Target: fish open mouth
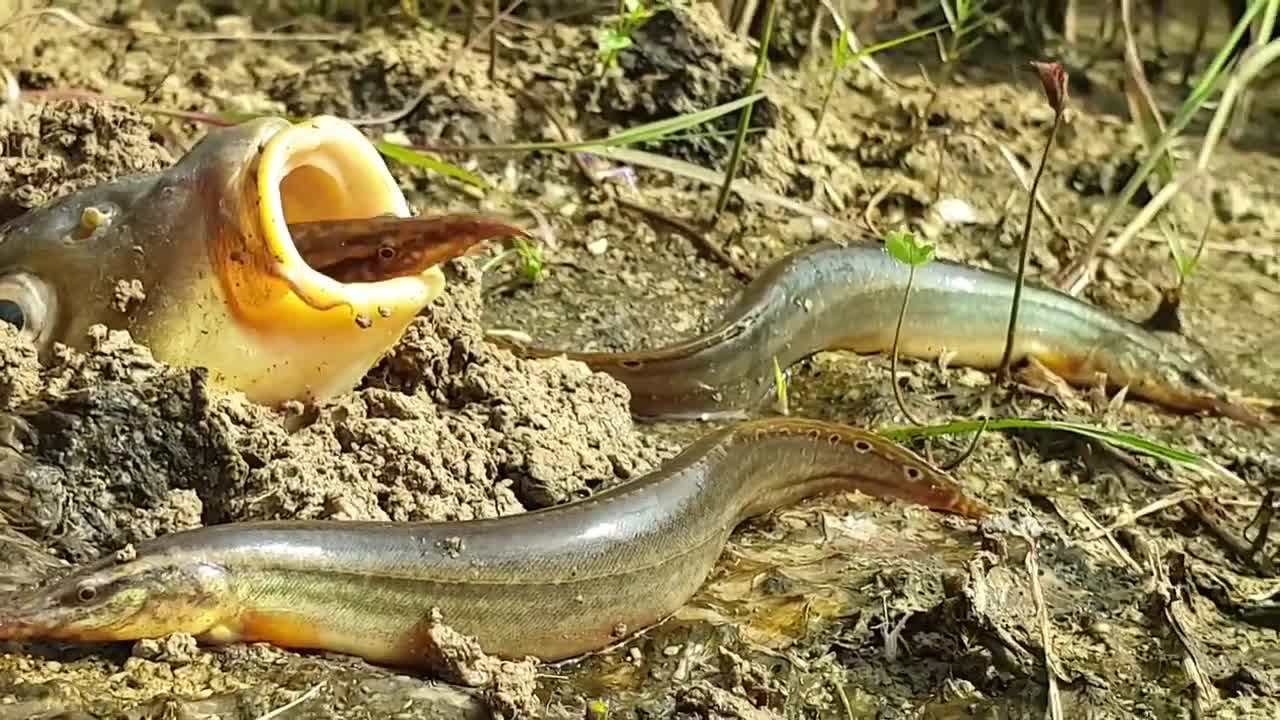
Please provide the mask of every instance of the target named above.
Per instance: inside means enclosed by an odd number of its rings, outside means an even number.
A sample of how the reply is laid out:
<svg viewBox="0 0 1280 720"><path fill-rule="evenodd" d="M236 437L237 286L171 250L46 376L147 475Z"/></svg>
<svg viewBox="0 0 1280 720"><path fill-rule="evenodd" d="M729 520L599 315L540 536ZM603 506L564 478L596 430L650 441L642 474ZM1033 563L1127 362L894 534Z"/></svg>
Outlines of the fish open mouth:
<svg viewBox="0 0 1280 720"><path fill-rule="evenodd" d="M275 363L310 369L315 377L305 396L328 396L339 387L351 387L396 341L411 320L445 290L443 262L467 254L485 240L522 234L522 229L499 219L468 215L412 216L405 196L376 148L357 128L335 117L320 116L292 125L275 119L262 127L252 160L237 176L221 211L235 220L218 234L211 257L231 318L242 334L243 362L261 367ZM294 395L260 389L250 395L284 400ZM223 363L230 367L241 361L230 357ZM260 377L250 383L260 387L268 381Z"/></svg>
<svg viewBox="0 0 1280 720"><path fill-rule="evenodd" d="M248 208L256 207L261 235L258 251L268 274L283 282L298 300L316 312L348 307L351 317L363 314L384 315L402 305L422 307L444 289L444 277L438 266L446 260L463 255L483 240L520 233L520 229L501 221L466 215L411 217L405 197L377 150L356 127L334 117L322 116L282 128L263 145L249 188Z"/></svg>

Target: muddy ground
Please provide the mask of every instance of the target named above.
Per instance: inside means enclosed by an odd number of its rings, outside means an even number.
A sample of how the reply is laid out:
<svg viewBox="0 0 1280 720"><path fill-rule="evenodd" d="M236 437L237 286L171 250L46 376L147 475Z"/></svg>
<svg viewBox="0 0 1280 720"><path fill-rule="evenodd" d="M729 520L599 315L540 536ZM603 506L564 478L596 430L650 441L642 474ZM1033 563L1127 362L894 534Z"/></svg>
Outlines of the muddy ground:
<svg viewBox="0 0 1280 720"><path fill-rule="evenodd" d="M1280 648L1274 540L1258 555L1238 551L1266 487L1280 485L1277 434L1222 419L1173 416L1143 402L1111 403L1096 393L1020 388L1008 413L1094 422L1201 453L1231 474L1197 474L1144 460L1133 463L1067 437L989 433L955 477L1007 515L980 529L926 512L852 495L816 499L751 522L734 536L714 577L675 619L612 650L556 666L484 661L478 686L382 669L352 659L255 646L200 650L181 637L117 648L0 646L0 717L256 718L301 697L283 718L582 716L588 699L607 698L615 718L1043 717L1051 683L1067 717L1275 717L1280 711ZM706 218L715 188L636 167L636 185L590 182L568 154L527 153L454 156L501 189L487 200L425 171L392 165L418 211L533 205L552 222L542 282L522 285L512 264L481 274L475 259L450 264L451 287L357 392L322 407L269 410L208 386L202 373L160 365L125 335L102 332L87 352L64 351L44 367L13 332L0 333L0 512L5 590L62 572L67 566L176 529L249 518L452 520L503 514L559 503L644 474L712 423L634 424L622 385L566 360L522 361L484 341L484 328L517 328L545 345L590 349L648 348L705 329L742 281L687 236L619 205L615 193L680 219ZM5 28L0 59L28 91L80 90L186 112L243 111L368 117L400 108L444 65L457 63L406 118L366 130L417 143L463 145L560 140L557 122L582 139L726 102L744 91L754 46L726 30L709 7L660 14L639 31L614 70L598 72L594 20L524 21L504 28L496 81L483 51L459 53L460 33L388 20L363 30L306 16L288 32L342 33L316 42L173 39L176 33L238 32L250 23L187 3L174 12L68 4L86 19L133 31L79 29L53 19ZM987 39L959 69L940 68L930 42L879 55L891 85L862 68L846 69L820 126L821 83L799 56L808 23L785 15L743 177L860 226L868 204L878 227L914 226L946 257L1004 270L1014 267L1026 196L997 148L1033 165L1052 119L1025 51L1007 35ZM1216 214L1202 268L1186 289L1185 322L1244 394L1280 398L1280 227L1276 105L1263 98L1244 134L1215 159ZM0 117L0 221L105 178L165 168L208 127L99 100L35 95ZM1030 268L1036 280L1050 276L1076 252L1139 156L1140 136L1126 119L1116 50L1091 46L1061 51L1073 73L1073 113L1040 188L1062 227L1038 222ZM906 424L891 395L887 359L828 352L792 368L791 413L879 428ZM737 199L706 238L751 270L833 231L799 214ZM1119 313L1141 319L1176 277L1165 246L1153 234L1107 262L1084 296ZM939 423L973 409L962 389L986 387L986 373L906 362L904 386L917 414ZM1176 15L1164 31L1167 56L1149 53L1159 96L1171 104L1192 29ZM646 149L723 169L730 140L706 136L665 141ZM940 197L963 199L977 211L978 224L944 225L931 210ZM941 460L960 452L966 437L933 443ZM1029 582L1027 536L1036 536L1036 584ZM1170 497L1166 506L1135 519L1125 514ZM930 106L921 67L940 91Z"/></svg>

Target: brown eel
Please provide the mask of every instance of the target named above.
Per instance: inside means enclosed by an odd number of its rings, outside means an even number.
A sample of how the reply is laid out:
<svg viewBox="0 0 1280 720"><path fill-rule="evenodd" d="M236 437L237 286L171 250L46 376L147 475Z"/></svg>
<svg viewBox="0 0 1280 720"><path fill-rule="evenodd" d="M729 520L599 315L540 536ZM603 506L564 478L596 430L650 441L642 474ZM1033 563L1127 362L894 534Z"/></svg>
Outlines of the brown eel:
<svg viewBox="0 0 1280 720"><path fill-rule="evenodd" d="M632 414L645 419L739 417L759 407L774 391L774 360L784 369L819 351L844 350L870 354L890 351L909 270L880 247L822 242L786 255L759 273L709 331L665 347L631 352L572 352L530 346L493 332L488 339L526 357L566 356L619 379L630 389ZM1168 337L1057 290L1026 285L1023 294L1012 361L1036 360L1073 385L1093 386L1102 374L1111 389L1127 386L1131 394L1178 412L1218 414L1257 426L1266 422L1250 409L1226 397L1204 353L1182 353ZM947 354L951 364L991 370L998 367L1003 353L1014 283L1010 276L953 262L937 260L917 268L899 347L902 356L933 360Z"/></svg>
<svg viewBox="0 0 1280 720"><path fill-rule="evenodd" d="M266 641L283 647L337 651L392 665L424 666L434 657L429 637L435 610L453 629L476 638L484 651L503 657L557 660L601 649L661 620L683 605L707 579L733 529L746 519L819 493L851 489L977 519L989 510L916 454L872 433L821 421L767 418L711 432L648 475L576 502L521 514L463 522L417 523L333 521L277 521L220 525L163 536L138 548L132 559L107 557L45 588L0 599L0 640L56 640L80 643L126 641L186 632L207 643Z"/></svg>

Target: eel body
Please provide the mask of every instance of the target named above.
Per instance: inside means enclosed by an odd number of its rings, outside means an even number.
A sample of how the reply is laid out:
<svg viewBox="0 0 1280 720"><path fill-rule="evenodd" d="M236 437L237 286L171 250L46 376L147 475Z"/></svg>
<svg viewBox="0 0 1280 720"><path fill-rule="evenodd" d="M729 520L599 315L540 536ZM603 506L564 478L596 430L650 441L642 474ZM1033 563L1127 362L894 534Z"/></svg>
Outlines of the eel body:
<svg viewBox="0 0 1280 720"><path fill-rule="evenodd" d="M491 332L490 340L526 357L566 356L619 379L630 389L632 413L643 418L706 418L740 416L758 408L775 390L774 362L784 369L819 351L844 350L867 354L890 352L910 270L881 247L822 242L789 254L767 267L724 312L720 321L701 335L664 347L628 352L573 352L531 346ZM1023 291L1012 359L1015 363L1035 359L1071 384L1094 386L1102 375L1112 389L1128 386L1131 394L1179 412L1220 414L1257 425L1261 421L1252 411L1224 398L1207 355L1171 341L1175 339L1057 290L1026 285ZM1007 275L949 261L936 260L917 268L898 347L901 355L921 359L947 358L950 364L991 370L998 367L1005 348L1014 281Z"/></svg>
<svg viewBox="0 0 1280 720"><path fill-rule="evenodd" d="M433 617L478 640L484 651L504 657L556 660L603 648L671 614L691 597L711 572L732 530L745 519L819 493L843 489L914 502L936 510L981 518L988 510L919 456L875 434L818 420L772 419L745 422L707 435L647 476L573 503L495 519L438 523L287 521L227 524L167 535L140 547L132 559L105 558L50 586L0 600L0 640L123 641L187 631L206 643L265 641L284 647L331 650L390 665L419 666L430 663Z"/></svg>

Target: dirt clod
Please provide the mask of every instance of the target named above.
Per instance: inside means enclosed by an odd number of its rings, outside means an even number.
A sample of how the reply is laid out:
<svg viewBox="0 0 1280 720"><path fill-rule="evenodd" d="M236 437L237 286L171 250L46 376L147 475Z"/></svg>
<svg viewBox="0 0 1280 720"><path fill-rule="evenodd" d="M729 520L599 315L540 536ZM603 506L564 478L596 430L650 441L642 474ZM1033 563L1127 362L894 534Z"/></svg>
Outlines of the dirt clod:
<svg viewBox="0 0 1280 720"><path fill-rule="evenodd" d="M172 164L175 157L162 146L151 141L153 121L121 104L72 101L50 105L20 105L18 110L0 113L0 224L24 211L40 206L71 192L126 175L157 171Z"/></svg>

